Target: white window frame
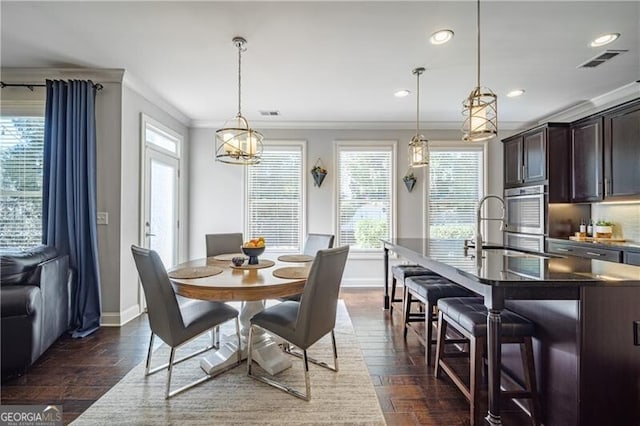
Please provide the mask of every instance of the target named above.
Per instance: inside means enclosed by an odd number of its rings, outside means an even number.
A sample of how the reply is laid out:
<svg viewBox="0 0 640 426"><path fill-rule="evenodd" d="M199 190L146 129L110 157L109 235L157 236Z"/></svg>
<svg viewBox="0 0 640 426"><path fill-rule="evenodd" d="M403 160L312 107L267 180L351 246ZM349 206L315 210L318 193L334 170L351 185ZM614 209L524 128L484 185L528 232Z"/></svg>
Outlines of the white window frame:
<svg viewBox="0 0 640 426"><path fill-rule="evenodd" d="M482 193L486 196L488 189L488 141L472 143L454 140L455 141L430 141L430 150L434 151L438 150L445 151L481 151L483 156L483 162ZM428 165L423 171L423 177L425 184L422 194L423 218L422 217L423 229L423 238L428 239L430 234L429 211L429 202L428 193L430 186L430 170ZM487 227L486 221L482 224L483 228L482 231L483 235L487 235ZM486 215L486 212L482 214Z"/></svg>
<svg viewBox="0 0 640 426"><path fill-rule="evenodd" d="M44 98L36 100L32 99L7 99L6 97L0 101L0 115L4 117L40 117L45 118L45 106L46 102ZM43 183L43 189L44 187L44 181Z"/></svg>
<svg viewBox="0 0 640 426"><path fill-rule="evenodd" d="M263 148L274 147L299 147L301 150L301 166L300 175L302 180L301 185L301 223L299 239L300 247L298 253L302 253L305 237L307 234L307 211L308 207L307 202L307 140L282 140L273 139L269 140L263 140ZM246 240L257 236L249 235L248 201L248 185L249 179L248 174L250 166L246 166L243 177L246 184L242 186L244 190L243 199L243 233ZM293 250L270 250L268 239L266 242L266 251L277 254L284 253L293 253L297 251Z"/></svg>
<svg viewBox="0 0 640 426"><path fill-rule="evenodd" d="M397 234L397 150L398 140L336 140L334 142L333 159L334 157L333 168L335 169L333 203L334 207L332 221L332 225L336 239L336 246L340 244L339 235L339 199L340 195L339 180L339 154L342 149L349 148L356 150L370 150L374 151L384 147L391 149L391 198L390 202L391 206L391 219L390 234L389 238L394 239ZM349 259L383 259L383 248L377 250L361 250L351 249L349 253Z"/></svg>

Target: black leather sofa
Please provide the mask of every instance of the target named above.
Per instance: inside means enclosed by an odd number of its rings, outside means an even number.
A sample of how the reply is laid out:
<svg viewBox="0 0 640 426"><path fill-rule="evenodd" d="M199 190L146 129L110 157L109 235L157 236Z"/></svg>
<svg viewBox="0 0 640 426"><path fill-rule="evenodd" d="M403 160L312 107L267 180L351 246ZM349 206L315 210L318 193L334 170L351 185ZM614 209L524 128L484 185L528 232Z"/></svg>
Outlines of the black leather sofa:
<svg viewBox="0 0 640 426"><path fill-rule="evenodd" d="M0 266L1 364L2 378L23 374L69 327L72 279L69 267L68 256L58 256L55 248L48 246L40 246L35 248L21 251L9 251L3 248L0 252Z"/></svg>

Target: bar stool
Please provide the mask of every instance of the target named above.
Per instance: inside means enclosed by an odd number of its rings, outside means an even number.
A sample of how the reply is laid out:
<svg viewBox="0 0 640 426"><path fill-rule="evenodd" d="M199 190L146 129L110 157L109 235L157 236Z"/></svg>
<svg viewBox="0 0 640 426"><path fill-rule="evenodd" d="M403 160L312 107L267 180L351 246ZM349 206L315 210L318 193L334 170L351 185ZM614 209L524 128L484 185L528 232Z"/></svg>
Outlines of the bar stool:
<svg viewBox="0 0 640 426"><path fill-rule="evenodd" d="M406 278L415 276L430 275L440 276L427 268L413 264L403 264L399 265L396 265L391 268L392 276L391 298L390 311L392 312L394 302L403 302L403 299L397 299L395 298L397 283L398 280L402 282L404 287Z"/></svg>
<svg viewBox="0 0 640 426"><path fill-rule="evenodd" d="M439 378L440 368L444 371L470 402L470 421L471 425L482 423L479 411L481 374L483 369L483 353L486 346L488 313L482 298L472 298L443 298L438 301L439 316L435 366L435 376ZM502 327L502 343L519 343L522 358L525 386L525 390L501 391L501 397L518 399L527 398L531 400L530 409L533 425L539 425L539 401L537 391L534 361L532 347L533 323L521 316L509 310L503 310L501 315ZM444 346L451 341L445 339L447 326L451 326L468 339L470 343L470 387L466 386L462 380L444 359L450 354L445 353Z"/></svg>
<svg viewBox="0 0 640 426"><path fill-rule="evenodd" d="M431 350L432 344L437 342L433 338L433 324L437 317L434 316L434 308L439 299L447 297L463 297L472 296L475 294L439 275L411 276L405 280L404 307L404 337L406 340L408 328L411 328L416 334L420 342L425 348L425 361L427 365L431 365ZM409 325L413 322L425 322L425 327L424 337ZM411 305L414 301L421 302L425 307L424 312L411 312Z"/></svg>

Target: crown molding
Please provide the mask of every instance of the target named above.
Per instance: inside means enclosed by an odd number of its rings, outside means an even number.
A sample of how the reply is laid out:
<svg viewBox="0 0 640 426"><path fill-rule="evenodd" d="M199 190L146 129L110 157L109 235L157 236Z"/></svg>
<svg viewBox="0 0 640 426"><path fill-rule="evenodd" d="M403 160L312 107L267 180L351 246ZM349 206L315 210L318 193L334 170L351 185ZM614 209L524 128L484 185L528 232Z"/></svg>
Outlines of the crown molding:
<svg viewBox="0 0 640 426"><path fill-rule="evenodd" d="M174 106L154 90L137 78L130 72L125 72L123 81L123 85L136 92L153 104L167 113L186 127L192 127L192 120L185 114Z"/></svg>
<svg viewBox="0 0 640 426"><path fill-rule="evenodd" d="M292 130L302 129L315 130L415 130L415 122L403 121L390 121L386 122L376 121L261 121L251 120L251 127L255 129L269 129ZM456 121L454 122L424 122L420 130L426 132L430 130L460 130L461 126L461 122ZM224 121L210 120L192 120L190 124L191 128L219 128L224 125ZM521 127L524 123L520 122L500 122L500 128L508 130L517 129Z"/></svg>
<svg viewBox="0 0 640 426"><path fill-rule="evenodd" d="M125 69L103 69L81 68L3 68L0 71L2 80L6 83L23 84L44 84L46 79L89 79L97 83L105 84L106 83L122 83L124 73Z"/></svg>
<svg viewBox="0 0 640 426"><path fill-rule="evenodd" d="M543 117L534 122L528 123L527 127L531 127L540 124L551 122L571 122L596 113L634 99L640 97L640 84L637 82L633 82L611 91L595 97L589 100L581 102L566 109Z"/></svg>

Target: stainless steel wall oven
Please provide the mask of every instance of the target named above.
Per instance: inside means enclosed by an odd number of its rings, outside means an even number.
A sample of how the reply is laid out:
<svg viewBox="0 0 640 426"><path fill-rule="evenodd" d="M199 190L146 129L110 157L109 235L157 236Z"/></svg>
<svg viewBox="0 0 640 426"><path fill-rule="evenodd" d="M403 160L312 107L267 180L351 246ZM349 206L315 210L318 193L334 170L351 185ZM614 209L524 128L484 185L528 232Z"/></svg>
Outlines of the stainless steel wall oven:
<svg viewBox="0 0 640 426"><path fill-rule="evenodd" d="M506 218L506 226L504 236L504 241L505 245L516 248L534 251L543 252L545 248L545 236L547 233L547 195L544 185L533 185L533 186L514 188L505 190Z"/></svg>

